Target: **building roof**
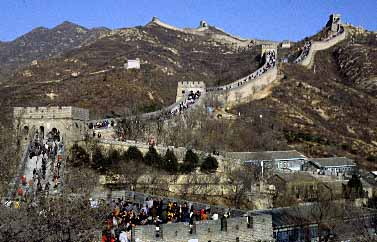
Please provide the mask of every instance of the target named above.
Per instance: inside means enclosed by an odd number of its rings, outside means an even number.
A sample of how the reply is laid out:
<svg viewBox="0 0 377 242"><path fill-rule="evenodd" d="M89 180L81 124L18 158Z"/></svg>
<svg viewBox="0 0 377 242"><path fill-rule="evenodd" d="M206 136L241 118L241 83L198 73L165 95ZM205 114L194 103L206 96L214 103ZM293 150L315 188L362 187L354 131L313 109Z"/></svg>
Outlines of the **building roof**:
<svg viewBox="0 0 377 242"><path fill-rule="evenodd" d="M244 161L262 161L281 160L302 159L306 159L306 157L301 153L295 150L289 150L287 151L274 151L252 152L226 152L224 155L226 158L237 159Z"/></svg>
<svg viewBox="0 0 377 242"><path fill-rule="evenodd" d="M362 179L361 180L363 183L363 187L369 186L370 187L377 187L377 179L375 173L375 171L370 172L361 170L362 171L359 171L360 174Z"/></svg>
<svg viewBox="0 0 377 242"><path fill-rule="evenodd" d="M308 203L303 205L291 207L275 208L267 210L257 210L252 213L257 214L267 214L272 215L272 221L274 229L280 228L313 224L316 224L321 216L322 223L326 223L326 221L333 220L335 216L340 219L339 224L343 218L343 221L352 218L358 218L362 216L374 216L377 214L377 210L373 209L355 207L350 205L338 203ZM327 210L331 210L331 212L326 212Z"/></svg>
<svg viewBox="0 0 377 242"><path fill-rule="evenodd" d="M319 167L329 167L346 166L356 166L356 165L353 160L350 159L345 157L332 157L328 158L313 158L309 160L311 161Z"/></svg>
<svg viewBox="0 0 377 242"><path fill-rule="evenodd" d="M306 172L292 172L286 173L280 172L282 173L275 173L274 176L276 176L280 178L286 182L292 182L296 181L305 182L309 182L318 181L315 177L310 174Z"/></svg>

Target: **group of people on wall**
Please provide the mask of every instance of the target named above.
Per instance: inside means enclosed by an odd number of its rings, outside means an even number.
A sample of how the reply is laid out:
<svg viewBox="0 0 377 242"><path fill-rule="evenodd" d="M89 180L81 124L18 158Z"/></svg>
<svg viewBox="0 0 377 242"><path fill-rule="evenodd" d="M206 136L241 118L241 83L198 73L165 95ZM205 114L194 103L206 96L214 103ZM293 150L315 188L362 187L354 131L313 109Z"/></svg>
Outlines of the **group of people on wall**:
<svg viewBox="0 0 377 242"><path fill-rule="evenodd" d="M162 199L158 199L146 198L143 204L134 203L120 199L112 201L110 205L112 211L104 222L104 228L102 234L102 242L110 242L117 241L126 242L131 241L131 231L133 227L144 225L156 225L156 235L158 236L160 224L184 222L189 224L191 229L195 221L218 220L220 216L216 213L212 214L210 212L210 207L201 209L196 209L194 206L187 202L179 204L170 200L166 202ZM228 217L229 213L224 216Z"/></svg>
<svg viewBox="0 0 377 242"><path fill-rule="evenodd" d="M302 62L308 55L310 50L312 46L312 41L306 41L304 45L301 52L300 56L296 59L294 61L295 64ZM341 26L340 26L338 31L334 33L335 32L330 32L327 37L323 38L321 38L321 41L328 41L336 37L344 32L344 28Z"/></svg>
<svg viewBox="0 0 377 242"><path fill-rule="evenodd" d="M21 176L21 180L17 190L17 197L21 199L26 199L30 198L32 199L37 196L43 194L48 194L51 188L57 189L60 183L62 162L63 158L64 146L60 136L60 132L56 129L52 129L45 138L42 132L36 132L29 144L27 154L26 168L23 175Z"/></svg>
<svg viewBox="0 0 377 242"><path fill-rule="evenodd" d="M198 101L201 95L201 93L199 90L194 93L194 91L190 91L186 98L182 101L176 106L170 110L170 115L174 115L173 116L183 112L184 110L188 109Z"/></svg>
<svg viewBox="0 0 377 242"><path fill-rule="evenodd" d="M223 86L211 88L207 88L205 92L220 91L224 91L239 87L247 83L248 82L253 80L259 77L272 68L276 65L276 52L272 50L268 50L270 51L265 52L265 62L263 66L256 71L238 82Z"/></svg>
<svg viewBox="0 0 377 242"><path fill-rule="evenodd" d="M276 53L273 49L265 52L265 61L264 65L255 72L247 77L241 81L228 85L215 88L210 88L206 89L206 93L207 92L222 90L226 90L236 88L241 86L248 82L253 80L259 77L265 73L276 65ZM166 112L163 112L160 118L168 118L182 113L186 110L193 106L200 98L203 94L198 90L195 92L191 90L185 99ZM106 120L98 121L94 123L89 123L89 129L101 129L113 127L117 126L113 120L110 121L105 119ZM101 138L101 134L98 132L93 131L93 137ZM125 136L114 138L124 141Z"/></svg>
<svg viewBox="0 0 377 242"><path fill-rule="evenodd" d="M88 126L89 129L103 129L112 127L116 126L116 124L114 120L109 120L105 119L105 120L95 122L93 125L93 123L89 123Z"/></svg>
<svg viewBox="0 0 377 242"><path fill-rule="evenodd" d="M296 62L296 64L301 62L308 56L310 49L312 45L312 42L310 41L306 42L305 42L304 46L300 55L294 62L295 64Z"/></svg>

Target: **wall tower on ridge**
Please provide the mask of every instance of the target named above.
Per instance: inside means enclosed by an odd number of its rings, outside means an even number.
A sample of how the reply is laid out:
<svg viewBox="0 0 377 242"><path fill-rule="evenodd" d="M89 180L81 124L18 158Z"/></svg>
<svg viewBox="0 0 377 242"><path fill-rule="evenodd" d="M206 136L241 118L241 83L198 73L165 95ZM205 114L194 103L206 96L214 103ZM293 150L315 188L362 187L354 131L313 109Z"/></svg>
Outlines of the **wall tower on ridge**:
<svg viewBox="0 0 377 242"><path fill-rule="evenodd" d="M65 143L70 143L82 140L87 131L87 123L89 119L89 110L75 107L14 107L13 116L14 114L14 127L21 138L21 143L30 142L30 137L36 132L45 137L49 131L55 129L59 131Z"/></svg>
<svg viewBox="0 0 377 242"><path fill-rule="evenodd" d="M192 91L195 92L194 93L198 91L202 93L204 93L206 89L206 86L204 82L202 81L184 81L182 82L178 82L177 91L176 101L178 101L189 94L191 90Z"/></svg>

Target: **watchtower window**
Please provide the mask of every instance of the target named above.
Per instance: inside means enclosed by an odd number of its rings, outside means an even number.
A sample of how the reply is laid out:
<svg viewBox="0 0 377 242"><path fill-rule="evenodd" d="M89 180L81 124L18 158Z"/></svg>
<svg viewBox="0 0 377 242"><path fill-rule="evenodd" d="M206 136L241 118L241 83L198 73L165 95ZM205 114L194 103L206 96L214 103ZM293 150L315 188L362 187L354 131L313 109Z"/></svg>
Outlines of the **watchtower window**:
<svg viewBox="0 0 377 242"><path fill-rule="evenodd" d="M185 90L182 90L182 94L185 94Z"/></svg>
<svg viewBox="0 0 377 242"><path fill-rule="evenodd" d="M25 134L26 136L29 132L29 127L28 126L24 126L23 129L24 136Z"/></svg>
<svg viewBox="0 0 377 242"><path fill-rule="evenodd" d="M41 136L44 138L44 126L40 126L40 128L39 128Z"/></svg>

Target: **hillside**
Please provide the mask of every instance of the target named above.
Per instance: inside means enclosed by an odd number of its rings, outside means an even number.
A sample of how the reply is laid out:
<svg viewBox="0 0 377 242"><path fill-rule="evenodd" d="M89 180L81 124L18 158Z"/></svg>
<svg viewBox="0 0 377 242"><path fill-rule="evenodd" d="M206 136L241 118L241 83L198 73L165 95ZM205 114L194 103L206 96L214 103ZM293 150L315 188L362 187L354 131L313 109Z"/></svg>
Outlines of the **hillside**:
<svg viewBox="0 0 377 242"><path fill-rule="evenodd" d="M31 63L34 60L39 60L57 56L70 49L76 48L89 43L97 39L101 35L109 31L108 29L104 28L88 29L70 22L63 22L63 23L51 29L40 27L34 29L30 32L18 38L13 41L0 43L0 75L8 74L15 69Z"/></svg>
<svg viewBox="0 0 377 242"><path fill-rule="evenodd" d="M70 23L65 23L50 30L39 28L12 42L0 43L0 47L7 52L0 52L2 57L0 64L8 75L0 83L2 122L9 123L12 106L72 105L90 109L93 119L114 113L124 115L133 112L153 111L175 101L177 81L204 81L209 87L231 82L257 69L260 64L260 46L254 44L242 49L238 45L242 41L212 26L198 31L193 30L183 31L165 27L153 21L144 26L112 30L102 29L89 30ZM268 96L237 107L230 111L241 116L232 120L217 120L210 117L201 117L203 124L198 130L180 128L182 133L174 133L174 145L187 145L206 150L221 149L239 151L256 150L296 149L310 156L321 156L344 155L355 158L358 163L374 169L377 155L377 126L376 67L377 42L375 33L349 28L351 36L330 49L316 53L314 68L310 70L299 65L279 64L283 79L272 87ZM299 54L298 48L304 44L304 40L283 51L279 57L293 58ZM122 67L126 60L140 58L142 65L140 70L126 70ZM309 39L318 40L328 30L324 29ZM10 57L12 53L16 53L16 57ZM21 46L27 42L27 48ZM30 62L38 58L36 63Z"/></svg>
<svg viewBox="0 0 377 242"><path fill-rule="evenodd" d="M375 97L377 96L377 39L376 34L363 32L359 33L355 32L352 40L338 47L334 52L338 66L345 82L350 85L363 90Z"/></svg>
<svg viewBox="0 0 377 242"><path fill-rule="evenodd" d="M375 53L370 51L376 49L377 45L376 41L368 41L376 35L370 33L359 39L350 38L336 46L325 51L317 52L315 59L315 72L298 65L284 64L281 67L285 77L278 86L273 89L271 95L265 99L257 101L238 107L235 112L240 112L252 119L257 119L257 114L250 111L256 109L271 113L280 128L274 130L276 136L284 136L287 143L290 147L297 149L310 156L323 156L344 155L355 158L358 163L367 167L375 169L377 165L374 161L377 154L377 114L373 111L377 109L377 97L375 91L375 87L370 80L375 74L376 62L371 61ZM356 72L361 75L351 75ZM364 55L358 57L360 53Z"/></svg>
<svg viewBox="0 0 377 242"><path fill-rule="evenodd" d="M245 75L258 68L260 50L258 46L240 50L235 48L231 45L213 39L211 34L214 30L209 29L207 33L203 35L185 33L164 28L157 24L151 23L141 27L114 30L102 35L92 43L68 50L58 56L27 66L16 71L3 86L2 102L10 106L49 105L72 105L86 107L92 110L95 117L100 117L113 111L120 114L130 109L142 112L153 110L174 102L176 93L176 86L178 81L204 80L209 86L227 83ZM141 70L126 70L122 67L126 60L140 57L142 64ZM73 77L72 73L78 73L77 77Z"/></svg>

